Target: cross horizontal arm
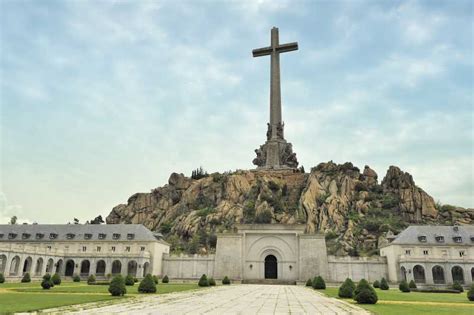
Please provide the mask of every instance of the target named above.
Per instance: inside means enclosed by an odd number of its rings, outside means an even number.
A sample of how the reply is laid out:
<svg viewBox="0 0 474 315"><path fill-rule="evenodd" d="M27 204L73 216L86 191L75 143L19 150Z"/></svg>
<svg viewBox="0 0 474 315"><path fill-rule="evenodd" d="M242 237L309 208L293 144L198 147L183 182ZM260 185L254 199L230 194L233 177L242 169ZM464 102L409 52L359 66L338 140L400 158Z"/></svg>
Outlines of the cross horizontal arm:
<svg viewBox="0 0 474 315"><path fill-rule="evenodd" d="M268 55L270 55L272 51L272 47L265 47L263 48L255 49L252 51L253 55L253 57L258 57Z"/></svg>
<svg viewBox="0 0 474 315"><path fill-rule="evenodd" d="M294 43L282 44L277 47L276 46L276 51L280 53L287 52L291 51L298 50L298 43L296 42L292 42Z"/></svg>

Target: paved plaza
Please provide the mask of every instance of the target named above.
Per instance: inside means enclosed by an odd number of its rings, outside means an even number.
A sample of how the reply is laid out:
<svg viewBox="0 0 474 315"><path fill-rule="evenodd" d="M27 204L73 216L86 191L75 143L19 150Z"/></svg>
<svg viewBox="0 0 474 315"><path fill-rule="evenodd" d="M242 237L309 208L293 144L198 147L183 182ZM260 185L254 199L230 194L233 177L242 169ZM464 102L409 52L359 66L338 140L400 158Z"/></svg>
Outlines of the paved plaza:
<svg viewBox="0 0 474 315"><path fill-rule="evenodd" d="M222 286L199 290L161 295L145 296L105 306L80 310L68 309L75 314L99 314L116 313L139 314L271 314L322 314L326 315L333 314L370 314L356 305L335 299L326 297L310 288L301 286L279 285L232 285L230 286ZM64 313L65 309L59 311Z"/></svg>

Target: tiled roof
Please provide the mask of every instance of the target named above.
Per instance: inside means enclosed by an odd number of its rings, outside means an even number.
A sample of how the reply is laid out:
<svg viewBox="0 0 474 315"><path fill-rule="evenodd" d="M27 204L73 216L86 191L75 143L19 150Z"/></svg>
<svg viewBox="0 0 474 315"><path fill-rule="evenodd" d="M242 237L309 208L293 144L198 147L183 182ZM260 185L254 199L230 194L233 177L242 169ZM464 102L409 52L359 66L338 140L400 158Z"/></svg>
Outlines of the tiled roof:
<svg viewBox="0 0 474 315"><path fill-rule="evenodd" d="M410 226L399 234L396 237L391 244L425 244L434 245L432 244L441 245L467 244L471 245L474 244L474 226L470 225L454 226L441 226L426 225L422 226Z"/></svg>
<svg viewBox="0 0 474 315"><path fill-rule="evenodd" d="M64 241L85 240L94 241L99 240L116 241L120 240L141 241L155 241L160 239L161 234L152 232L141 224L50 224L33 224L31 225L0 225L0 242L9 241Z"/></svg>

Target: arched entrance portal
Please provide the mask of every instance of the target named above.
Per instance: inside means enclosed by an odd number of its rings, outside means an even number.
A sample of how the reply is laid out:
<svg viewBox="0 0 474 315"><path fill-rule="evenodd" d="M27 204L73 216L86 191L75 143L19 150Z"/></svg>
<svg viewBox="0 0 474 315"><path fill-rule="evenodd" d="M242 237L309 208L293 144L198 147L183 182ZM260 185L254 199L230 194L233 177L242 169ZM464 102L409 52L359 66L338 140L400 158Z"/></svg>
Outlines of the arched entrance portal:
<svg viewBox="0 0 474 315"><path fill-rule="evenodd" d="M265 257L265 279L276 279L278 278L277 263L277 258L273 255L269 255Z"/></svg>
<svg viewBox="0 0 474 315"><path fill-rule="evenodd" d="M66 276L73 276L75 267L74 261L73 260L69 260L66 262L65 275Z"/></svg>

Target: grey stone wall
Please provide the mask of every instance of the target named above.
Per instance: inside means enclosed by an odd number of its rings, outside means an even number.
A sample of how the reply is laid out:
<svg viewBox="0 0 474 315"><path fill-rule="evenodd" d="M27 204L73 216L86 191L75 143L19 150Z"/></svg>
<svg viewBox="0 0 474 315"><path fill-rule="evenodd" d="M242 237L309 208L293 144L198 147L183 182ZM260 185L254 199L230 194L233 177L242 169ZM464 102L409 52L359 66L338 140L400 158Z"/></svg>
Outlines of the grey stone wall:
<svg viewBox="0 0 474 315"><path fill-rule="evenodd" d="M204 256L195 255L189 256L185 255L179 256L170 256L165 254L163 257L163 269L162 274L174 279L196 279L200 278L202 274L206 274L208 277L213 276L214 270L214 263L215 259L214 255Z"/></svg>
<svg viewBox="0 0 474 315"><path fill-rule="evenodd" d="M227 276L231 279L242 279L242 235L236 234L220 234L217 241L215 261L214 272L214 276L217 280Z"/></svg>
<svg viewBox="0 0 474 315"><path fill-rule="evenodd" d="M350 278L355 281L359 281L363 278L371 282L379 280L383 277L388 278L387 261L385 257L354 257L346 256L342 257L332 256L328 256L329 275L328 279L332 282L343 282L346 278Z"/></svg>
<svg viewBox="0 0 474 315"><path fill-rule="evenodd" d="M319 275L328 280L328 264L325 239L323 235L316 235L307 234L299 236L299 280L304 281Z"/></svg>

